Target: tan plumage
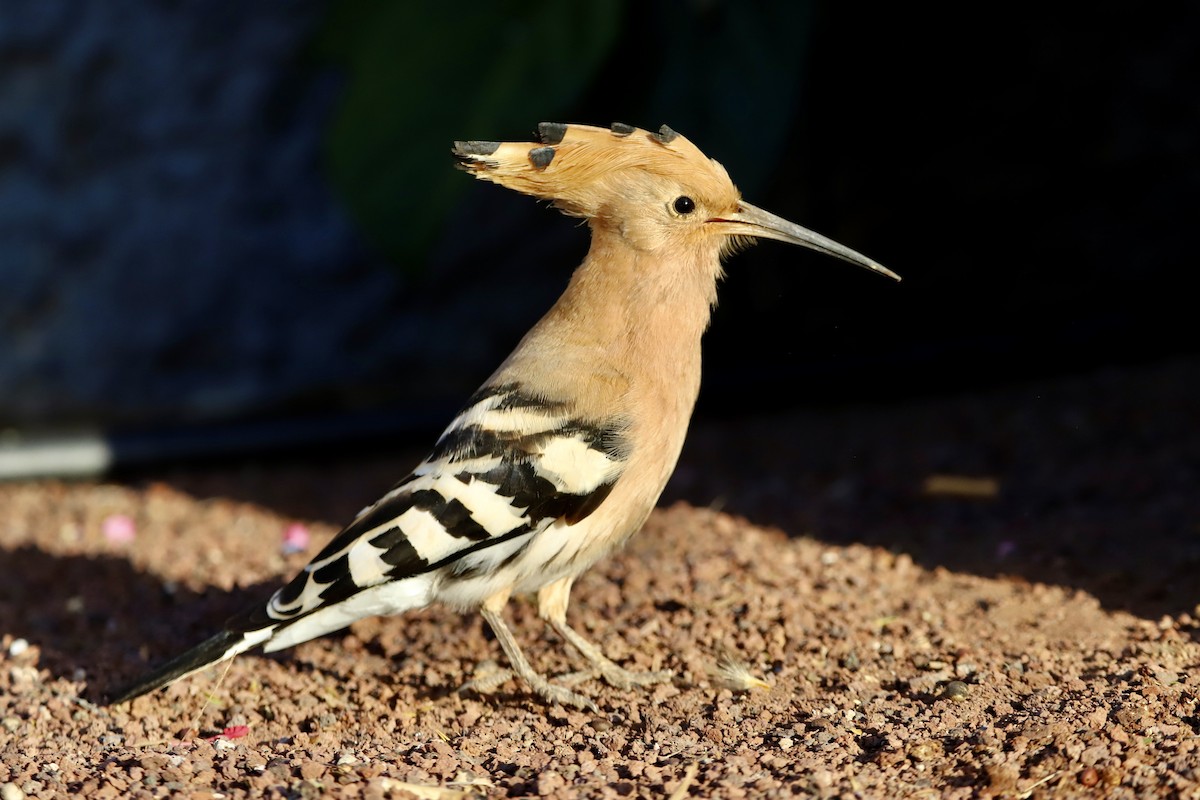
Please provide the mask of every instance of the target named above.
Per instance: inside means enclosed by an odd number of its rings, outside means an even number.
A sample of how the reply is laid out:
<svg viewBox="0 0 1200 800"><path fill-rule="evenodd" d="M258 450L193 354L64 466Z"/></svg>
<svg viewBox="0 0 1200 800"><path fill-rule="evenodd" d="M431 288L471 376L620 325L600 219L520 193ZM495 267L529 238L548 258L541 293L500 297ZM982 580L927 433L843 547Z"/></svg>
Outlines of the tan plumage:
<svg viewBox="0 0 1200 800"><path fill-rule="evenodd" d="M608 129L577 125L542 124L540 143L458 143L454 152L475 177L550 201L566 213L586 218L592 231L592 247L559 301L528 334L487 383L517 382L549 397L570 397L578 414L598 418L616 414L628 421L631 450L622 478L599 509L570 533L581 544L577 570L540 588L538 613L563 633L569 590L574 577L640 529L675 467L699 390L701 370L700 344L722 275L721 258L741 236L773 238L813 247L898 279L875 262L745 205L723 166L703 154L692 142L664 126L658 133L618 126ZM639 680L602 662L611 682L623 685ZM679 197L691 197L696 209L683 215L672 206ZM488 603L498 611L509 598L505 588Z"/></svg>
<svg viewBox="0 0 1200 800"><path fill-rule="evenodd" d="M462 609L480 608L518 675L545 700L594 708L585 696L547 680L531 667L500 614L512 594L537 592L539 613L610 683L622 687L665 680L668 673L632 673L613 663L565 622L570 590L576 577L642 527L676 465L700 386L700 346L722 273L721 258L740 239L772 238L815 249L895 278L894 274L854 251L745 203L722 166L665 125L657 134L615 123L610 129L542 123L537 143L457 142L453 151L463 168L477 177L552 202L565 212L586 219L592 232L592 246L559 300L524 338L445 431L431 455L381 500L367 509L266 605L231 620L225 631L172 661L121 695L126 700L257 645L273 651L344 626L359 618L441 602ZM484 692L504 678L493 676L467 685Z"/></svg>

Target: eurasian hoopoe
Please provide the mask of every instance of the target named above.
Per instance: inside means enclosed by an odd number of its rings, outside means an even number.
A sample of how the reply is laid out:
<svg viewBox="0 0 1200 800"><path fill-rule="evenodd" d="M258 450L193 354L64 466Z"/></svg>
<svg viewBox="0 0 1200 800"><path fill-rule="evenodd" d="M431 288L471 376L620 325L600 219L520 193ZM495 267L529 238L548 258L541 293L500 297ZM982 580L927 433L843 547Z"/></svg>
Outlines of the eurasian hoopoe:
<svg viewBox="0 0 1200 800"><path fill-rule="evenodd" d="M750 238L771 238L814 249L899 280L898 276L859 253L744 202L722 166L665 125L656 134L619 123L608 128L542 123L538 143L456 142L452 151L462 169L482 179L552 202L567 214L586 219L592 231L592 247L563 294L448 426L425 461L337 535L302 572L264 604L230 620L222 632L161 667L119 695L121 703L256 646L272 652L342 628L365 616L397 613L439 602L460 610L479 608L516 673L544 700L593 709L592 700L546 679L532 668L500 614L512 594L537 592L539 614L611 684L620 688L669 680L669 672L630 672L607 658L565 621L569 595L575 577L629 538L645 522L675 467L699 390L701 368L700 345L722 274L721 257Z"/></svg>

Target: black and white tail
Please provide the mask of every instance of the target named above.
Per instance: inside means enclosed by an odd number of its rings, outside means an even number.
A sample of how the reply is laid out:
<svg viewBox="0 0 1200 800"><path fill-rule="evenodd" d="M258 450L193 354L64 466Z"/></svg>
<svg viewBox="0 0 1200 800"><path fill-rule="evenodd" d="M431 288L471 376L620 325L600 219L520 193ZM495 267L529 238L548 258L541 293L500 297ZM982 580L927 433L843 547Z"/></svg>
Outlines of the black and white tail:
<svg viewBox="0 0 1200 800"><path fill-rule="evenodd" d="M169 661L120 691L109 703L113 705L125 702L165 686L214 664L231 658L259 644L270 637L272 630L241 632L225 630Z"/></svg>
<svg viewBox="0 0 1200 800"><path fill-rule="evenodd" d="M621 420L588 421L574 417L568 404L529 395L516 383L481 388L442 436L428 459L332 539L299 574L264 603L226 622L224 631L170 661L118 694L113 703L122 703L258 646L271 653L340 629L364 617L397 614L441 601L460 608L476 607L497 591L511 587L525 572L537 574L546 567L542 554L528 548L533 539L556 522L571 526L592 514L609 495L624 467L627 448Z"/></svg>

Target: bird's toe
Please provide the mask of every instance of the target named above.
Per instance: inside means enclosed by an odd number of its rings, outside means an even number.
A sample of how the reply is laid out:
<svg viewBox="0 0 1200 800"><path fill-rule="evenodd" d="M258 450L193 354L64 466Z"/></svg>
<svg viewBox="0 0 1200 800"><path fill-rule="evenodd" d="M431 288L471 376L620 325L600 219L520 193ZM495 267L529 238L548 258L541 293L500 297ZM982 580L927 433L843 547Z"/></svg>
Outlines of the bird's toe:
<svg viewBox="0 0 1200 800"><path fill-rule="evenodd" d="M458 688L458 693L463 694L469 692L486 695L494 692L502 685L511 679L515 674L513 670L501 667L494 661L486 661L476 666L471 679Z"/></svg>
<svg viewBox="0 0 1200 800"><path fill-rule="evenodd" d="M616 665L599 668L600 676L609 684L618 688L627 689L637 686L647 686L662 683L668 683L673 679L674 673L668 670L658 671L633 671L622 668Z"/></svg>
<svg viewBox="0 0 1200 800"><path fill-rule="evenodd" d="M546 701L576 708L585 711L595 712L599 710L592 700L565 687L551 682L546 681L539 685L530 686L536 693Z"/></svg>

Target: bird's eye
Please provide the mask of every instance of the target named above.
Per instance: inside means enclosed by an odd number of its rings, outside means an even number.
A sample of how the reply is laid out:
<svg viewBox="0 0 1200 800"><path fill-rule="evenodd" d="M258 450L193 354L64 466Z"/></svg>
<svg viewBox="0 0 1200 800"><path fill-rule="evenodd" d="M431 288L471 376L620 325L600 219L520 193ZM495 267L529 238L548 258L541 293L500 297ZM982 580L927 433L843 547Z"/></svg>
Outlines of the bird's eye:
<svg viewBox="0 0 1200 800"><path fill-rule="evenodd" d="M695 209L696 205L693 199L687 196L680 196L674 201L673 206L675 212L681 215L686 215L692 213Z"/></svg>

